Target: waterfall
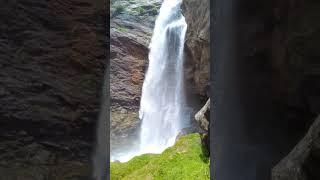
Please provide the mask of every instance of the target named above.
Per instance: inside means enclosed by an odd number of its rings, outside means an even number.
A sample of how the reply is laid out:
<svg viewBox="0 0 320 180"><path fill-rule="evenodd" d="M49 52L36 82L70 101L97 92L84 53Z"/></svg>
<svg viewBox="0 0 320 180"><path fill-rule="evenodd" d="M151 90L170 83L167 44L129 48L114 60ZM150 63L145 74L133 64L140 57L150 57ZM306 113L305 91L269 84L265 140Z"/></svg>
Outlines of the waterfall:
<svg viewBox="0 0 320 180"><path fill-rule="evenodd" d="M140 147L134 150L130 150L115 158L121 162L125 162L138 155L148 153L160 153L170 146L174 145L175 139L181 129L187 126L189 118L185 106L185 101L183 77L183 68L184 58L183 56L185 36L187 28L184 16L182 15L180 6L183 0L164 0L160 9L160 12L156 20L155 26L149 49L149 65L142 88L142 93L139 114L139 118L142 120L140 136Z"/></svg>
<svg viewBox="0 0 320 180"><path fill-rule="evenodd" d="M183 57L184 43L187 25L180 9L181 0L164 0L164 1L160 9L160 13L156 21L153 35L150 46L149 59L149 65L143 85L142 92L139 114L140 119L142 120L140 140L140 153L160 153L168 147L173 145L176 137L180 130L185 126L184 121L187 118L184 118L185 113L183 112L185 100L183 86Z"/></svg>

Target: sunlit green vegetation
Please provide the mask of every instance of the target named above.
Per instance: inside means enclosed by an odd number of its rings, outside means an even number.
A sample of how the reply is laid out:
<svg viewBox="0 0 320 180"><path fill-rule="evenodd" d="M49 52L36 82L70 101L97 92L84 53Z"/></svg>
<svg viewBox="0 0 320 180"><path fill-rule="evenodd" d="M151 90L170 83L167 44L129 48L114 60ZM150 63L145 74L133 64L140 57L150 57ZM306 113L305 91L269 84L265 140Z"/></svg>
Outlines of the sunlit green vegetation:
<svg viewBox="0 0 320 180"><path fill-rule="evenodd" d="M185 180L205 180L209 179L209 167L210 161L206 151L202 146L199 134L195 133L180 138L173 147L171 147L166 150L161 154L147 154L136 157L129 161L125 163L115 162L111 163L111 180L136 180L147 179L162 180L166 179Z"/></svg>

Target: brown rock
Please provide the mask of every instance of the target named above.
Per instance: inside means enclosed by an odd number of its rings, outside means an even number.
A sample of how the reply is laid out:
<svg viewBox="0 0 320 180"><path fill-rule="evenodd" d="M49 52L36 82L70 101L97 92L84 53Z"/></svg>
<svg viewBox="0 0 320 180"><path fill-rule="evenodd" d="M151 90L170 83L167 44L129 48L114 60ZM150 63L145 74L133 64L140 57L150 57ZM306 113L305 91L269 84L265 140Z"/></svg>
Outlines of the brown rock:
<svg viewBox="0 0 320 180"><path fill-rule="evenodd" d="M103 81L104 67L106 60L105 40L108 35L105 26L105 11L95 10L93 1L85 0L80 3L74 1L66 3L59 1L14 0L16 1L0 1L0 19L1 23L0 32L0 110L0 138L4 137L8 132L15 132L12 137L16 139L26 133L33 139L21 139L28 142L37 141L39 136L44 140L58 143L67 142L67 146L71 145L72 140L86 141L90 143L94 143L94 123L97 117L100 100L98 95ZM79 144L73 148L75 154L85 148ZM90 157L90 152L85 152L87 161ZM17 146L10 150L14 151L21 147Z"/></svg>
<svg viewBox="0 0 320 180"><path fill-rule="evenodd" d="M135 69L136 70L133 70L131 78L132 82L132 83L137 84L142 84L143 82L142 76L141 72Z"/></svg>
<svg viewBox="0 0 320 180"><path fill-rule="evenodd" d="M127 108L131 108L138 109L141 92L144 76L148 63L148 54L149 50L148 47L152 34L152 27L136 18L138 17L142 18L145 16L130 14L128 14L128 10L122 13L126 13L126 16L119 15L112 18L111 21L111 38L110 49L111 53L110 60L110 84L111 102L111 106L121 106Z"/></svg>
<svg viewBox="0 0 320 180"><path fill-rule="evenodd" d="M210 124L210 97L205 104L195 115L195 121L199 124L200 128L201 139L202 143L207 150L207 151L210 155L210 128L209 130Z"/></svg>
<svg viewBox="0 0 320 180"><path fill-rule="evenodd" d="M186 37L186 50L187 64L185 72L187 78L192 79L194 88L197 93L201 95L206 96L207 86L209 85L210 61L210 13L210 7L209 0L184 0L182 4L182 8L186 21L188 25Z"/></svg>

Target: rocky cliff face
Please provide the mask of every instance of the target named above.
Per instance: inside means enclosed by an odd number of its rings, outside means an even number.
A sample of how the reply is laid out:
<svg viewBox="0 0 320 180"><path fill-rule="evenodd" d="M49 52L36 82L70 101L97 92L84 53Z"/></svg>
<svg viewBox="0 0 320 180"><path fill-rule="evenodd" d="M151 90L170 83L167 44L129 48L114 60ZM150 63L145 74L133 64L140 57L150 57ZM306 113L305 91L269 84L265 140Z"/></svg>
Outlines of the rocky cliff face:
<svg viewBox="0 0 320 180"><path fill-rule="evenodd" d="M110 82L111 104L111 151L117 151L117 149L125 149L138 139L138 130L140 123L138 116L138 112L144 76L148 66L148 57L149 49L148 47L152 36L153 28L157 14L161 5L161 1L155 0L135 0L133 1L117 0L112 2L111 9L111 18L110 23L111 27L110 31L111 35L110 48L111 53L110 56Z"/></svg>
<svg viewBox="0 0 320 180"><path fill-rule="evenodd" d="M186 57L185 76L187 81L190 82L190 86L188 88L196 94L203 96L208 97L208 93L210 72L210 7L209 0L183 0L182 7L181 7L187 23L188 25L186 37Z"/></svg>
<svg viewBox="0 0 320 180"><path fill-rule="evenodd" d="M10 179L65 179L68 173L72 173L86 178L90 175L87 167L91 157L91 151L94 146L95 132L95 122L98 116L101 88L104 70L106 47L105 40L106 34L104 6L90 1L51 1L18 0L14 1L0 1L0 69L0 155L0 176Z"/></svg>
<svg viewBox="0 0 320 180"><path fill-rule="evenodd" d="M210 141L208 129L209 124L203 125L203 123L210 123L210 109L207 107L211 104L208 103L209 93L210 83L209 85L210 77L210 7L209 0L184 0L181 6L183 14L184 15L188 26L187 28L185 48L185 55L186 59L185 66L185 78L187 89L188 97L188 101L195 110L194 114L195 114L192 131L196 131L201 133L202 141L205 146L209 151L209 145ZM196 117L197 115L202 114L203 117Z"/></svg>
<svg viewBox="0 0 320 180"><path fill-rule="evenodd" d="M253 171L257 172L255 179L271 179L270 170L283 158L288 154L305 134L319 112L319 84L320 76L318 56L320 51L317 44L319 36L319 24L314 20L319 18L319 1L263 1L245 0L235 6L233 28L230 28L236 40L232 41L235 50L234 59L229 61L235 69L229 68L229 72L224 71L224 76L234 80L233 84L229 83L225 86L234 88L223 94L233 95L225 98L228 102L222 102L225 108L221 105L220 109L231 114L241 113L240 117L226 115L221 119L214 119L221 125L218 129L223 129L219 133L227 137L218 145L225 145L225 157L220 162L227 167L239 159L231 157L243 157L243 161L254 164L255 168L245 168L238 172L236 167L234 175L249 174ZM233 138L245 136L236 140L243 147L237 147ZM222 133L224 129L228 129L227 133ZM228 69L228 63L225 67L223 71ZM228 176L228 172L224 172L226 176Z"/></svg>
<svg viewBox="0 0 320 180"><path fill-rule="evenodd" d="M320 17L319 9L320 3L317 1L307 0L309 1L288 1L275 3L273 14L276 21L271 37L272 65L274 70L273 83L273 91L275 102L279 104L278 108L282 119L282 123L289 128L289 137L287 141L297 146L291 151L291 146L285 153L292 152L274 168L274 174L273 179L320 179L318 166L315 162L319 162L319 149L317 145L318 140L319 118L315 121L314 120L320 113L320 60L319 62L320 52L319 46L320 38L320 26L317 22ZM297 171L298 167L299 173Z"/></svg>
<svg viewBox="0 0 320 180"><path fill-rule="evenodd" d="M148 65L148 54L149 50L148 48L152 34L154 22L160 5L157 1L130 1L130 2L118 0L111 5L111 27L110 31L111 35L110 51L111 49L110 60L111 65L110 72L110 77L111 83L110 88L111 94L112 106L120 106L129 109L137 109L139 105L144 75Z"/></svg>
<svg viewBox="0 0 320 180"><path fill-rule="evenodd" d="M304 137L315 118L320 113L319 96L320 73L319 52L319 24L317 20L320 16L319 10L320 5L318 1L309 0L303 1L288 0L284 1L263 1L243 0L238 6L234 14L234 35L237 39L234 45L237 49L236 56L237 72L239 76L234 78L239 85L233 85L239 88L237 93L243 104L249 104L244 107L243 113L246 118L241 124L245 129L246 136L250 137L249 141L254 146L261 143L270 144L272 148L267 160L262 158L260 162L266 161L266 166L262 168L259 177L267 178L270 174L264 173L264 169L273 167ZM187 72L193 76L188 76L196 88L197 93L204 94L205 83L209 77L209 55L207 47L209 37L207 27L209 23L208 13L209 1L184 0L182 8L188 24L186 48L188 59ZM319 178L313 159L317 159L318 150L316 146L311 154L308 150L308 143L301 142L295 150L281 163L276 166L274 173L281 176L274 176L273 179L294 179L291 171L292 167L305 167L300 173L305 172L307 179L315 179ZM296 160L297 156L309 159L303 164L301 160ZM314 131L317 126L315 122L310 131ZM255 148L266 149L262 145ZM293 166L289 163L294 162ZM304 138L308 139L309 135Z"/></svg>

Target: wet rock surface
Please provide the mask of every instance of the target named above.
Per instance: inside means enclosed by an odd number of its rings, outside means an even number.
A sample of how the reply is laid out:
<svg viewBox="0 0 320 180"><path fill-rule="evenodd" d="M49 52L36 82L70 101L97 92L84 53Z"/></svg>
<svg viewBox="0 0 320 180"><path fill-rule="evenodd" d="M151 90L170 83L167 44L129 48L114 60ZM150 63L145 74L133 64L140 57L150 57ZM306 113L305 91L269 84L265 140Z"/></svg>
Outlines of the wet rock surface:
<svg viewBox="0 0 320 180"><path fill-rule="evenodd" d="M130 110L129 111L124 108L116 108L111 110L111 124L110 126L111 132L110 138L111 136L111 151L119 149L123 149L123 147L128 146L129 149L131 147L127 145L129 144L134 144L139 138L139 129L141 121L140 120L138 116L138 112Z"/></svg>
<svg viewBox="0 0 320 180"><path fill-rule="evenodd" d="M116 0L111 6L111 11L112 17L110 22L111 26L110 33L111 33L110 60L110 78L111 82L110 84L111 102L112 106L119 106L124 108L137 110L139 107L141 92L144 76L148 66L148 55L149 51L148 47L152 36L154 23L161 4L161 2L156 0L148 1L140 0L128 1ZM150 14L150 10L154 11L154 13Z"/></svg>
<svg viewBox="0 0 320 180"><path fill-rule="evenodd" d="M319 112L316 101L320 96L319 86L320 74L318 70L319 66L319 47L316 43L319 36L319 23L315 23L319 16L319 2L311 0L305 1L262 1L244 0L239 3L235 10L234 17L224 17L234 19L233 23L227 24L228 28L218 28L219 32L224 36L219 40L214 48L226 55L226 62L222 57L216 67L220 69L220 77L215 76L216 83L221 89L215 89L223 94L216 93L212 100L219 103L214 110L214 130L215 136L214 149L220 148L218 154L221 158L217 158L216 162L220 162L220 169L216 170L222 178L233 179L241 177L245 179L271 179L271 169L279 163L296 145L306 134ZM218 45L225 43L232 51L219 49ZM234 167L232 174L223 170L229 167ZM248 166L238 163L240 157ZM222 24L216 24L216 29L225 22L220 18ZM234 40L228 39L228 35L234 35ZM252 174L253 170L256 174Z"/></svg>
<svg viewBox="0 0 320 180"><path fill-rule="evenodd" d="M99 1L94 2L85 0L64 2L60 1L51 1L18 0L14 1L0 1L0 69L0 152L0 177L5 177L9 180L18 179L81 179L80 175L88 179L90 175L89 169L83 172L80 168L87 168L91 160L91 152L94 146L95 132L95 122L98 115L102 82L106 57L105 39L106 35L105 14ZM63 177L62 174L68 169L75 173L79 170L79 177ZM60 171L64 167L68 167L67 169ZM65 161L59 164L58 161Z"/></svg>
<svg viewBox="0 0 320 180"><path fill-rule="evenodd" d="M209 91L210 87L209 76L210 78L210 0L183 0L181 7L182 8L182 12L188 25L186 37L185 48L185 79L188 97L187 100L193 109L192 126L190 130L201 134L202 143L209 153L209 144L210 140L209 136L210 110L210 100L207 99L210 97Z"/></svg>
<svg viewBox="0 0 320 180"><path fill-rule="evenodd" d="M206 97L209 97L208 91L210 72L210 8L210 0L183 0L181 7L184 16L188 25L186 37L185 50L186 57L185 74L186 80L190 82L188 89L192 89L193 93Z"/></svg>
<svg viewBox="0 0 320 180"><path fill-rule="evenodd" d="M217 139L212 144L218 143L215 149L219 149L220 156L226 155L220 162L226 166L219 170L227 176L232 179L248 176L254 179L271 179L270 169L274 166L294 148L297 143L304 137L315 118L320 113L319 106L320 63L319 58L319 24L317 20L320 16L318 9L320 5L318 1L311 0L303 1L288 0L284 1L261 1L245 0L235 6L233 27L229 29L222 29L229 24L220 24L219 32L223 34L222 30L236 37L232 43L236 51L225 51L235 56L235 62L228 61L231 65L217 62L217 65L221 64L225 65L221 77L222 81L218 83L217 94L221 93L222 98L218 97L219 113L224 112L225 116L219 115L216 132L217 137L222 136L221 140ZM182 7L188 26L186 46L187 60L187 77L195 86L196 93L205 94L204 88L209 69L204 66L209 53L206 49L206 41L209 37L209 32L205 23L209 21L206 11L209 7L209 1L184 0ZM307 170L301 170L305 173L316 172L318 159L317 154L308 156ZM290 174L291 169L282 164L275 167L282 175L286 173ZM235 166L234 162L239 161L240 156L245 161L256 168L245 167L240 164ZM229 171L222 172L231 166L236 167L232 178ZM223 37L220 45L228 44L229 37ZM294 178L293 174L282 176L297 179L304 177L298 174ZM311 175L306 179L320 179L315 175ZM226 7L214 7L219 10L224 11ZM226 144L226 149L222 150L218 148ZM251 175L254 170L257 175ZM222 16L227 16L228 12ZM292 170L297 172L297 168Z"/></svg>

